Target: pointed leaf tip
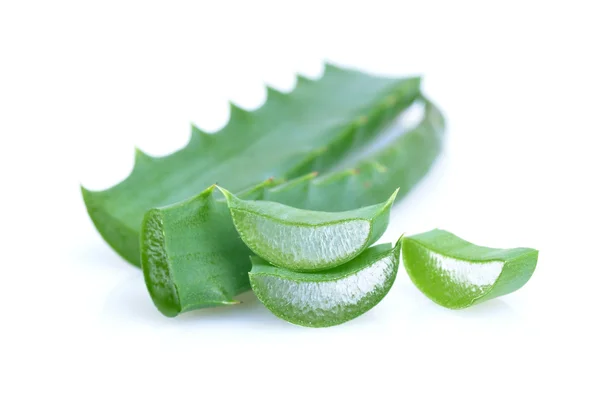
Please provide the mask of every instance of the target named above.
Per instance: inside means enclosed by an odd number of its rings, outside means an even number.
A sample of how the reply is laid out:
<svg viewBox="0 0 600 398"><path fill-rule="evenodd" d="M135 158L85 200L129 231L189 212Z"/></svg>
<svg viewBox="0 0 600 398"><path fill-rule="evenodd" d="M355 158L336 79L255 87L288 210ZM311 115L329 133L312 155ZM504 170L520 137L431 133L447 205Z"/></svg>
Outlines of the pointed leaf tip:
<svg viewBox="0 0 600 398"><path fill-rule="evenodd" d="M138 147L135 147L135 166L136 166L141 163L152 162L155 158L147 154Z"/></svg>
<svg viewBox="0 0 600 398"><path fill-rule="evenodd" d="M209 134L195 125L191 123L191 132L190 137L187 144L185 148L193 148L199 146L203 143L211 138L211 134Z"/></svg>
<svg viewBox="0 0 600 398"><path fill-rule="evenodd" d="M282 98L286 97L287 94L269 85L266 85L267 95L267 100L274 98Z"/></svg>
<svg viewBox="0 0 600 398"><path fill-rule="evenodd" d="M234 196L231 192L224 188L216 184L213 184L213 188L215 187L223 194L227 201L228 203L232 198L233 200Z"/></svg>
<svg viewBox="0 0 600 398"><path fill-rule="evenodd" d="M88 189L81 184L80 183L80 188L83 200L87 207L89 208L92 198L92 196L97 192Z"/></svg>
<svg viewBox="0 0 600 398"><path fill-rule="evenodd" d="M397 240L394 246L394 252L396 252L399 256L400 252L402 243L403 237L404 239L404 234L402 234Z"/></svg>
<svg viewBox="0 0 600 398"><path fill-rule="evenodd" d="M210 136L211 135L193 123L190 124L191 128L191 131L193 135L198 135L202 137L206 136Z"/></svg>
<svg viewBox="0 0 600 398"><path fill-rule="evenodd" d="M391 200L394 201L398 193L399 193L400 187L396 188L392 195Z"/></svg>
<svg viewBox="0 0 600 398"><path fill-rule="evenodd" d="M296 74L296 80L297 82L296 87L309 84L314 82L316 81L304 75L300 74Z"/></svg>
<svg viewBox="0 0 600 398"><path fill-rule="evenodd" d="M347 69L340 67L330 62L325 62L324 67L324 74L332 73L337 72L343 71L344 72L348 71Z"/></svg>
<svg viewBox="0 0 600 398"><path fill-rule="evenodd" d="M391 195L388 199L383 206L384 209L387 209L393 206L394 203L397 195L399 191L399 188L397 188Z"/></svg>
<svg viewBox="0 0 600 398"><path fill-rule="evenodd" d="M238 105L234 103L231 101L229 101L230 113L230 122L240 117L244 117L250 114L250 112L242 108Z"/></svg>

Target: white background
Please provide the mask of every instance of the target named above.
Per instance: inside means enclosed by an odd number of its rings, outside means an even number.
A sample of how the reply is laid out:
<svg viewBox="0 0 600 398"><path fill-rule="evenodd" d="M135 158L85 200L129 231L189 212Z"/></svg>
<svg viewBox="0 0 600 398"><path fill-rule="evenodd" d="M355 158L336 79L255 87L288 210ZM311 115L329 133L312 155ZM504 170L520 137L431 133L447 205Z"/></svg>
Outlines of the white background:
<svg viewBox="0 0 600 398"><path fill-rule="evenodd" d="M316 2L248 2L0 1L0 105L1 241L0 396L213 396L406 396L546 396L598 397L598 277L599 170L600 16L594 1L472 1ZM265 98L264 82L287 91L294 87L296 72L318 77L324 59L375 73L424 75L424 91L441 106L448 120L446 151L429 175L394 211L392 224L382 241L440 226L478 244L501 247L528 246L540 249L538 268L530 282L519 292L463 311L447 311L423 297L402 270L390 294L370 313L339 327L313 330L287 324L272 315L248 293L239 307L199 311L168 320L155 309L146 292L140 271L124 262L100 238L86 214L78 187L107 188L126 176L132 168L134 145L154 155L166 154L186 144L192 122L214 132L228 120L228 99L248 108L258 107Z"/></svg>

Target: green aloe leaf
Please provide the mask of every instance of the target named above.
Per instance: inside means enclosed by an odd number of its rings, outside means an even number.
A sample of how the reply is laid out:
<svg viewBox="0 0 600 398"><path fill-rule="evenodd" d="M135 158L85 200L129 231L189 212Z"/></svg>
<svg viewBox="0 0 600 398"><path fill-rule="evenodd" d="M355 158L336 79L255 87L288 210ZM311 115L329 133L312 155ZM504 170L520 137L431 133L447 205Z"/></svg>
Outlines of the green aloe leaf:
<svg viewBox="0 0 600 398"><path fill-rule="evenodd" d="M142 229L142 265L148 290L158 309L167 316L174 316L181 312L211 306L235 302L236 295L250 288L248 277L251 265L248 259L251 252L240 238L234 226L226 202L213 194L214 190L212 186L200 194L184 202L150 211L144 218ZM238 195L242 199L267 200L305 209L325 211L344 211L374 204L387 200L396 187L401 187L397 197L403 197L425 175L441 149L444 126L443 117L437 108L425 99L424 118L419 125L390 142L385 148L356 163L349 169L319 176L314 173L286 182L271 180Z"/></svg>
<svg viewBox="0 0 600 398"><path fill-rule="evenodd" d="M230 122L217 134L207 134L194 127L188 146L171 155L155 159L137 150L133 172L126 180L105 191L92 191L82 188L83 197L89 214L99 232L112 248L133 265L140 265L140 227L144 214L150 209L170 205L190 198L217 182L236 193L253 186L269 177L292 178L314 171L323 172L336 165L344 155L360 148L378 134L400 112L410 105L419 94L419 78L394 79L378 77L327 65L323 77L316 81L300 77L293 93L285 94L269 88L266 103L256 111L249 112L231 104Z"/></svg>
<svg viewBox="0 0 600 398"><path fill-rule="evenodd" d="M513 292L522 287L531 278L537 263L538 251L530 248L497 249L473 245L446 231L437 229L425 233L403 238L402 249L403 263L411 279L422 292L433 301L447 308L460 309L503 295Z"/></svg>
<svg viewBox="0 0 600 398"><path fill-rule="evenodd" d="M225 189L219 188L225 197L236 228L245 244L257 255L277 266L300 272L308 272L329 269L349 261L378 240L385 231L389 222L390 211L398 191L394 192L388 200L376 205L340 212L329 212L305 210L269 201L242 200Z"/></svg>
<svg viewBox="0 0 600 398"><path fill-rule="evenodd" d="M362 315L381 301L389 291L397 275L399 259L400 240L394 248L389 244L377 245L366 250L348 263L332 269L315 273L301 273L269 265L264 259L252 257L252 268L249 275L252 288L260 301L275 315L291 323L312 327L326 327L341 324Z"/></svg>

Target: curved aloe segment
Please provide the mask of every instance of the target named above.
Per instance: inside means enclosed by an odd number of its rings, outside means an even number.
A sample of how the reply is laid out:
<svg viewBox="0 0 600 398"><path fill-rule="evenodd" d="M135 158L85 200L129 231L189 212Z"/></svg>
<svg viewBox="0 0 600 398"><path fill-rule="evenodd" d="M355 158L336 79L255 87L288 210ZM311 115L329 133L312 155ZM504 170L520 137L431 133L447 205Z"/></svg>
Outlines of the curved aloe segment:
<svg viewBox="0 0 600 398"><path fill-rule="evenodd" d="M358 149L378 134L392 119L413 102L419 94L419 78L395 79L378 77L326 65L323 77L316 81L300 77L293 93L285 94L269 88L266 103L255 112L249 112L232 105L229 123L217 134L207 134L194 127L188 146L171 155L155 159L137 150L133 172L127 179L108 190L95 192L82 188L83 197L89 214L99 232L111 247L132 264L140 265L140 227L145 212L153 208L165 206L189 199L216 182L236 193L253 186L269 177L292 178L314 171L324 172L334 165L346 154Z"/></svg>
<svg viewBox="0 0 600 398"><path fill-rule="evenodd" d="M251 265L247 258L252 253L241 240L234 226L225 201L215 198L212 187L199 195L185 202L153 210L145 216L142 231L142 261L148 289L156 305L165 315L172 316L183 311L226 303L236 302L234 297L250 288L248 277ZM300 208L325 211L343 211L370 205L387 200L395 187L401 187L397 197L403 197L425 175L441 149L444 126L443 118L438 109L426 100L424 118L416 128L400 136L382 150L355 164L353 169L316 177L314 173L283 183L277 180L267 182L237 196L244 199L273 201ZM161 278L154 279L147 276L154 274L172 279L168 282ZM162 285L173 287L166 290L172 294L162 295Z"/></svg>
<svg viewBox="0 0 600 398"><path fill-rule="evenodd" d="M396 277L398 269L400 245L400 240L393 249L390 243L371 247L349 262L336 268L315 273L301 273L269 265L264 259L252 257L252 269L249 275L252 288L259 299L273 314L291 323L312 327L326 327L341 324L362 315L381 301L389 291Z"/></svg>
<svg viewBox="0 0 600 398"><path fill-rule="evenodd" d="M497 249L473 245L446 231L437 229L425 233L403 238L402 256L404 265L411 279L422 292L433 301L447 308L460 309L512 292L522 287L531 277L535 269L538 257L538 251L531 248Z"/></svg>
<svg viewBox="0 0 600 398"><path fill-rule="evenodd" d="M329 212L305 210L269 201L242 200L225 189L220 188L226 199L235 226L245 244L257 255L277 266L300 272L308 272L329 269L349 261L378 240L385 231L389 222L390 211L398 191L398 188L387 201L379 204L342 212Z"/></svg>

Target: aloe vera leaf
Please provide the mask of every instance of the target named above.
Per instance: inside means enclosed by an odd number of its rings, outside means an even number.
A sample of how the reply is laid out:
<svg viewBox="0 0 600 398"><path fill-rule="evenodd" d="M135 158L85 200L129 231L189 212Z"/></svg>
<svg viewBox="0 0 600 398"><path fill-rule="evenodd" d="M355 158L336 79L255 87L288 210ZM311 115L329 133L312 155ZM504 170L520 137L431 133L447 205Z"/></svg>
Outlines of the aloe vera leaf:
<svg viewBox="0 0 600 398"><path fill-rule="evenodd" d="M496 249L474 245L446 231L437 229L425 233L403 238L402 256L404 265L413 283L431 300L445 307L453 309L465 308L484 301L513 292L525 285L534 272L538 257L538 251L530 248Z"/></svg>
<svg viewBox="0 0 600 398"><path fill-rule="evenodd" d="M291 323L311 327L327 327L344 323L365 313L381 301L389 291L397 275L399 261L400 241L393 247L388 243L371 247L349 262L333 269L312 273L300 273L270 265L265 260L258 257L252 257L252 267L249 277L252 288L259 300L275 315Z"/></svg>
<svg viewBox="0 0 600 398"><path fill-rule="evenodd" d="M124 181L106 191L91 191L82 187L82 194L89 214L99 232L110 246L125 259L135 265L140 265L139 232L144 213L150 209L180 202L196 195L208 186L217 182L234 192L238 192L271 177L293 178L312 171L325 171L345 154L358 148L378 134L396 115L412 103L419 93L420 78L395 79L378 77L327 65L323 77L316 81L300 77L293 93L285 94L269 88L266 103L256 111L249 112L231 104L230 122L217 134L206 134L193 126L191 138L186 147L168 156L155 158L136 150L134 171Z"/></svg>
<svg viewBox="0 0 600 398"><path fill-rule="evenodd" d="M398 191L397 189L385 202L361 208L340 212L326 212L301 209L270 201L242 200L225 189L218 187L225 196L235 227L245 244L256 254L274 265L300 272L311 272L332 268L349 261L378 240L385 231L389 222L390 211Z"/></svg>
<svg viewBox="0 0 600 398"><path fill-rule="evenodd" d="M251 265L248 259L252 252L241 240L234 226L225 201L215 198L213 186L201 194L184 202L153 210L145 216L142 229L142 265L148 290L157 308L167 316L174 316L181 312L235 301L234 297L250 288L248 277ZM274 201L291 206L322 211L342 211L369 205L387 200L395 187L401 186L397 197L403 197L425 175L441 149L444 127L443 116L431 102L425 100L425 110L422 122L416 127L397 138L384 149L357 163L355 168L321 176L312 173L284 183L277 180L271 180L237 196L245 199ZM171 295L163 295L162 286L170 286Z"/></svg>

